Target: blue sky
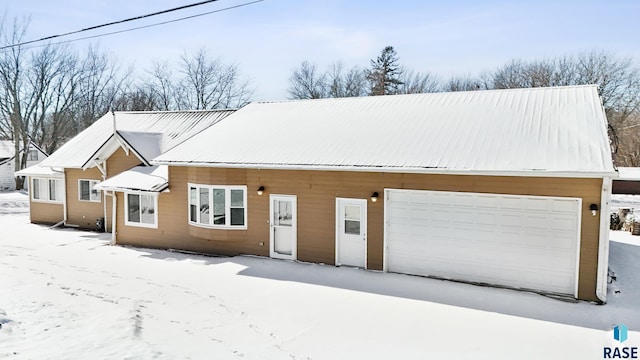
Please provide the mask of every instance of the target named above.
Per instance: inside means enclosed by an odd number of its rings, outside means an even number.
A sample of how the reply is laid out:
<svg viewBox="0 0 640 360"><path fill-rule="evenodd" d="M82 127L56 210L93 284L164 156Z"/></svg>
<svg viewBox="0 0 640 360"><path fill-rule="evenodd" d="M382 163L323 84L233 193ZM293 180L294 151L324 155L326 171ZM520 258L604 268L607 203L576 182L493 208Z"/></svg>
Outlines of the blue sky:
<svg viewBox="0 0 640 360"><path fill-rule="evenodd" d="M293 69L306 59L323 68L339 60L346 66L358 65L364 68L387 44L395 47L402 65L415 71L436 73L440 78L490 71L512 59L536 59L577 53L587 50L603 50L622 57L630 57L640 65L640 0L584 1L417 1L265 0L252 5L171 24L73 43L74 48L83 48L98 41L102 50L110 53L126 65L133 64L140 71L148 67L153 59L176 61L183 52L193 52L204 46L213 56L221 56L225 61L238 63L242 72L251 79L256 90L254 100L279 100L287 97L288 79ZM30 16L29 39L61 33L196 2L199 0L72 0L56 1L34 0L4 0L4 9L10 18ZM163 21L245 3L251 0L221 0L214 3L153 18L86 33L92 35Z"/></svg>

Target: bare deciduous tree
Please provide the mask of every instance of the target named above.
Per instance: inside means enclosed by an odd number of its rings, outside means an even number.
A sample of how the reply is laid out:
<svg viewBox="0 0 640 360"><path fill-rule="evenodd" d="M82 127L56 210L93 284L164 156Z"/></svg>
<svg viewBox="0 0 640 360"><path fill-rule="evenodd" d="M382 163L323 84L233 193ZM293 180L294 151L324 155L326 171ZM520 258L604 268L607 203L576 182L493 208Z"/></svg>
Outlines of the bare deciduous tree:
<svg viewBox="0 0 640 360"><path fill-rule="evenodd" d="M345 72L342 63L338 62L331 65L324 76L326 80L327 96L336 98L341 97L348 97L363 96L367 94L367 83L364 71L360 70L358 67L354 67Z"/></svg>
<svg viewBox="0 0 640 360"><path fill-rule="evenodd" d="M105 53L100 52L98 48L90 46L80 64L80 68L81 74L78 80L77 93L77 100L74 109L76 116L77 133L90 125L101 116L111 110L114 100L122 90L133 69L129 69L122 74L116 59Z"/></svg>
<svg viewBox="0 0 640 360"><path fill-rule="evenodd" d="M442 91L470 91L479 90L483 89L481 83L479 79L472 78L471 76L467 75L468 76L455 77L451 77L443 86Z"/></svg>
<svg viewBox="0 0 640 360"><path fill-rule="evenodd" d="M177 108L176 101L176 88L174 85L173 73L167 61L162 62L158 61L154 61L152 70L147 73L151 76L144 82L144 86L148 88L148 92L155 98L159 105L159 110L171 110Z"/></svg>
<svg viewBox="0 0 640 360"><path fill-rule="evenodd" d="M180 87L183 91L175 93L179 96L178 107L184 109L210 109L240 107L246 104L253 93L249 88L249 81L241 78L238 65L234 64L227 65L219 58L210 58L205 49L201 49L193 55L182 55L181 71L184 76L180 83Z"/></svg>
<svg viewBox="0 0 640 360"><path fill-rule="evenodd" d="M326 84L326 75L319 73L315 64L310 63L307 61L303 61L299 68L294 69L293 73L289 79L289 87L288 91L290 99L314 99L327 97Z"/></svg>
<svg viewBox="0 0 640 360"><path fill-rule="evenodd" d="M441 87L439 81L435 75L431 73L421 73L411 70L401 69L400 82L397 90L399 94L431 93L439 91Z"/></svg>

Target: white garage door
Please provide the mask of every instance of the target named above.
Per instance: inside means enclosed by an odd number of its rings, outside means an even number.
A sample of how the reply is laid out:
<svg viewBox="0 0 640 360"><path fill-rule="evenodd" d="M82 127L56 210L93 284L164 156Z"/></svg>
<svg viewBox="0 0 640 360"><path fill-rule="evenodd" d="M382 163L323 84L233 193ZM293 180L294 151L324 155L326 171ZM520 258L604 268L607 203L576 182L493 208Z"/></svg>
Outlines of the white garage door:
<svg viewBox="0 0 640 360"><path fill-rule="evenodd" d="M387 271L438 277L543 291L577 296L577 266L579 247L581 199L470 193L387 189L385 199L385 267Z"/></svg>

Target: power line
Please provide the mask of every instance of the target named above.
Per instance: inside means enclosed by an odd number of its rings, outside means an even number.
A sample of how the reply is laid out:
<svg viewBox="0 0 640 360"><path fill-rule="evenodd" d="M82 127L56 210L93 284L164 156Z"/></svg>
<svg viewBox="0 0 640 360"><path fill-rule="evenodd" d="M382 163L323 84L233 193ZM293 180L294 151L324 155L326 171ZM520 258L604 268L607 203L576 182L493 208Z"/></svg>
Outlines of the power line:
<svg viewBox="0 0 640 360"><path fill-rule="evenodd" d="M209 3L214 2L219 0L208 0L173 8L152 13L94 26L66 33L44 37L39 39L4 46L0 47L1 50L34 43L84 32L100 28L123 23L168 13ZM148 25L107 33L54 43L57 44L61 44L65 43L110 35L166 24L180 21L232 9L260 2L265 0L258 0L217 10L216 10L185 17Z"/></svg>

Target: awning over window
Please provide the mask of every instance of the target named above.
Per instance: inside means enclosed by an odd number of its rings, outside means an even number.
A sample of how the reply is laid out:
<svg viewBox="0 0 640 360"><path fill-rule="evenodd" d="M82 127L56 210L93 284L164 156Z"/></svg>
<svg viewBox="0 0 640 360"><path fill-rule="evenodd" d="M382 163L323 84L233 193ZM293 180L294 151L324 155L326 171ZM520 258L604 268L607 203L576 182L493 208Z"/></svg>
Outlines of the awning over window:
<svg viewBox="0 0 640 360"><path fill-rule="evenodd" d="M119 192L132 191L161 192L168 189L168 166L139 166L123 172L104 181L97 184L94 189L100 190L119 191Z"/></svg>

